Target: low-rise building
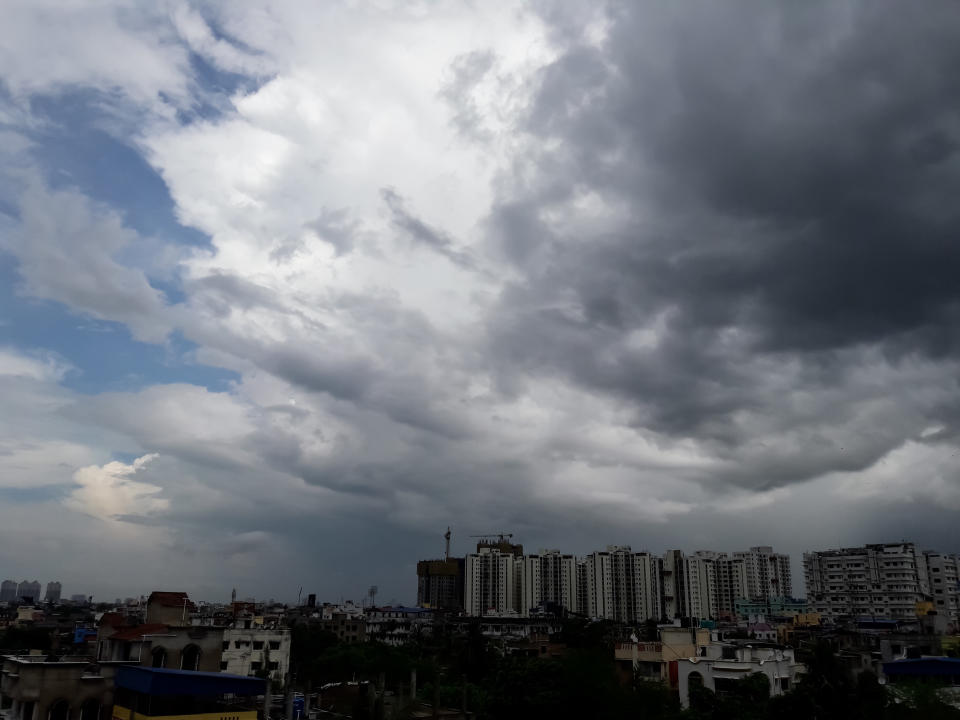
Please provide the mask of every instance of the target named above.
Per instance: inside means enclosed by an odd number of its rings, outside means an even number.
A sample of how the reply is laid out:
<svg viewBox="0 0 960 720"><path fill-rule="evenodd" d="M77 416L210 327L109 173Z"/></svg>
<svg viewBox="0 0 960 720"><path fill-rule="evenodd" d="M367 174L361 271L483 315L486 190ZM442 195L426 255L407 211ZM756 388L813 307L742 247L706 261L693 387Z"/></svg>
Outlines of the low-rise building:
<svg viewBox="0 0 960 720"><path fill-rule="evenodd" d="M282 627L252 627L250 628L226 628L223 633L220 670L230 674L245 676L269 677L273 682L283 682L289 671L291 640L290 630Z"/></svg>
<svg viewBox="0 0 960 720"><path fill-rule="evenodd" d="M416 637L424 635L432 631L434 616L434 611L428 608L414 607L384 607L382 608L368 608L365 617L365 628L367 638L390 645L397 646L406 644Z"/></svg>
<svg viewBox="0 0 960 720"><path fill-rule="evenodd" d="M366 641L366 621L364 615L344 612L333 612L317 621L322 628L336 635L341 642L348 643L361 643Z"/></svg>
<svg viewBox="0 0 960 720"><path fill-rule="evenodd" d="M665 682L669 681L672 686L676 687L676 666L678 661L683 658L698 656L711 641L710 630L703 628L684 628L673 626L661 626L658 630L658 640L651 642L634 641L616 643L614 652L621 678L628 681L635 676Z"/></svg>
<svg viewBox="0 0 960 720"><path fill-rule="evenodd" d="M706 688L721 696L731 691L734 683L753 673L762 673L769 679L771 697L787 693L799 681L805 670L803 664L796 661L793 650L776 645L751 642L746 644L724 643L713 643L701 649L701 655L680 659L677 665L678 688L682 707L687 708L690 703L689 695L692 687L697 686Z"/></svg>
<svg viewBox="0 0 960 720"><path fill-rule="evenodd" d="M146 667L183 669L188 670L218 672L220 668L224 628L206 626L174 627L158 623L129 626L117 621L117 615L105 615L98 628L97 647L97 661L133 661Z"/></svg>
<svg viewBox="0 0 960 720"><path fill-rule="evenodd" d="M148 598L146 606L146 624L162 624L172 626L185 626L190 624L190 613L197 610L185 592L176 592L154 591Z"/></svg>
<svg viewBox="0 0 960 720"><path fill-rule="evenodd" d="M192 672L135 666L119 668L116 679L116 696L112 716L114 720L146 720L160 717L181 720L257 720L258 712L256 697L265 693L266 685L263 679L235 676L223 673Z"/></svg>
<svg viewBox="0 0 960 720"><path fill-rule="evenodd" d="M134 663L113 661L93 662L89 657L67 657L57 661L47 662L44 656L5 656L2 661L2 678L0 682L0 704L9 720L109 720L109 711L114 701L114 678L119 668Z"/></svg>

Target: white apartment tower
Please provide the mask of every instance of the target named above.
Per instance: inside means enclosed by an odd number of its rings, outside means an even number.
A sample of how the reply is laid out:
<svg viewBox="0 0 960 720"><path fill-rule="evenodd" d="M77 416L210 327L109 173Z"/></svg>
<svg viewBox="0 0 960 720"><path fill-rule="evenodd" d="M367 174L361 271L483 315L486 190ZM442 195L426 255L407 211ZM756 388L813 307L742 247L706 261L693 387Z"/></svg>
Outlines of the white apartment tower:
<svg viewBox="0 0 960 720"><path fill-rule="evenodd" d="M517 598L516 576L517 560L523 560L508 553L501 553L498 548L480 547L478 552L466 556L464 606L466 614L473 616L500 615L516 612Z"/></svg>
<svg viewBox="0 0 960 720"><path fill-rule="evenodd" d="M752 600L768 600L774 597L792 597L792 585L790 561L789 555L774 553L771 546L755 546L748 550L733 553L734 558L741 559L744 563L747 586L747 597Z"/></svg>
<svg viewBox="0 0 960 720"><path fill-rule="evenodd" d="M866 616L890 618L913 618L916 613L916 603L930 597L926 557L916 549L913 543L893 543L804 553L804 569L809 606L826 618ZM931 567L939 566L945 578L950 561L938 559L946 556L932 560Z"/></svg>
<svg viewBox="0 0 960 720"><path fill-rule="evenodd" d="M579 611L577 584L577 560L574 556L562 554L559 550L541 550L538 554L524 556L516 559L515 579L519 613L525 616L535 608L551 605L575 612Z"/></svg>
<svg viewBox="0 0 960 720"><path fill-rule="evenodd" d="M662 615L663 597L660 579L662 560L645 552L633 552L629 546L608 546L607 550L595 552L585 557L580 566L580 612L590 617L610 619L626 623L639 623L649 619L659 619Z"/></svg>

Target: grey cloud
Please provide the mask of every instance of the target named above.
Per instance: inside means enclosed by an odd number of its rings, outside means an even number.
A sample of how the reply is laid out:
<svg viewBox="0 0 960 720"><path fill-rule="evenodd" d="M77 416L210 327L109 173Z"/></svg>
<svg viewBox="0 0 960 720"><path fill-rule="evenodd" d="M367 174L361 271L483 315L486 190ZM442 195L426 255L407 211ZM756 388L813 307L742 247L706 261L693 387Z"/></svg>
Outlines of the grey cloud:
<svg viewBox="0 0 960 720"><path fill-rule="evenodd" d="M484 118L472 93L476 86L495 67L496 55L491 50L478 50L463 54L454 59L449 68L449 75L441 87L440 94L450 105L454 112L452 122L462 136L471 139L484 141L490 139L490 133L484 126Z"/></svg>
<svg viewBox="0 0 960 720"><path fill-rule="evenodd" d="M331 244L339 256L349 253L353 248L356 242L356 237L359 230L359 223L351 217L346 209L339 209L333 210L324 208L319 216L304 226L323 240Z"/></svg>
<svg viewBox="0 0 960 720"><path fill-rule="evenodd" d="M610 34L598 48L564 25L554 35L563 52L541 72L539 88L526 120L529 145L518 165L527 181L513 181L490 215L493 239L523 278L505 288L489 325L491 349L501 375L553 373L633 407L636 424L675 437L692 437L741 468L704 477L702 481L764 487L813 478L831 469L863 468L910 436L918 423L956 423L960 402L953 378L960 358L955 323L959 306L960 213L953 199L960 190L958 65L960 49L948 39L960 31L960 17L943 2L907 18L887 4L830 3L723 6L640 3L609 6ZM755 456L746 444L776 427L793 445ZM893 385L857 388L853 379L877 362L876 347ZM603 221L590 223L573 205L588 192L611 208ZM943 397L911 401L911 387L897 387L897 379L944 385ZM891 397L889 416L875 417L869 432L844 415L865 421L871 404ZM923 380L908 371L918 353L932 362ZM554 4L543 6L546 20L557 18Z"/></svg>
<svg viewBox="0 0 960 720"><path fill-rule="evenodd" d="M389 211L392 224L397 228L403 231L415 242L423 245L442 255L457 265L470 270L475 269L475 263L472 257L467 253L456 249L452 239L444 232L429 225L410 211L407 207L406 201L393 188L381 188L381 196Z"/></svg>
<svg viewBox="0 0 960 720"><path fill-rule="evenodd" d="M139 339L154 342L162 340L171 329L165 310L166 306L164 294L152 287L142 270L121 265L115 258L126 247L139 241L138 235L124 225L122 218L113 211L99 206L78 192L71 190L50 191L33 179L20 197L19 226L0 241L0 248L11 252L18 260L20 274L24 281L21 291L31 296L58 301L77 311L100 318L127 324Z"/></svg>

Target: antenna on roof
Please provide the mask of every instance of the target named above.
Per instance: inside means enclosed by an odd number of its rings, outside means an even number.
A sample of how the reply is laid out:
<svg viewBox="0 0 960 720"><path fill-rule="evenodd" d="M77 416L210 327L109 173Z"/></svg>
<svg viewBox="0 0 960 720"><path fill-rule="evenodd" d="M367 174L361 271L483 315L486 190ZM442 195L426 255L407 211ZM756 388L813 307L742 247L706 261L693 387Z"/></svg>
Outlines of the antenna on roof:
<svg viewBox="0 0 960 720"><path fill-rule="evenodd" d="M451 530L449 525L445 534L444 533L445 543L445 560L449 561L450 557L450 552Z"/></svg>

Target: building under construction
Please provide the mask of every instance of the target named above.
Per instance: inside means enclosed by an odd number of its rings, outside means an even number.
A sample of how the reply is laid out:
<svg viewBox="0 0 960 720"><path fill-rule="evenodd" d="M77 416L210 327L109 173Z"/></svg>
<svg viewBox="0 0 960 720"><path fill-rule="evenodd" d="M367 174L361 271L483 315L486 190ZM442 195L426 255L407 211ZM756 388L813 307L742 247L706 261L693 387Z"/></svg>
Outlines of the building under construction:
<svg viewBox="0 0 960 720"><path fill-rule="evenodd" d="M463 558L451 558L450 553L450 544L451 532L449 527L444 536L446 543L445 559L424 560L417 562L418 589L417 594L417 605L421 607L458 611L464 608L464 574L465 562Z"/></svg>

